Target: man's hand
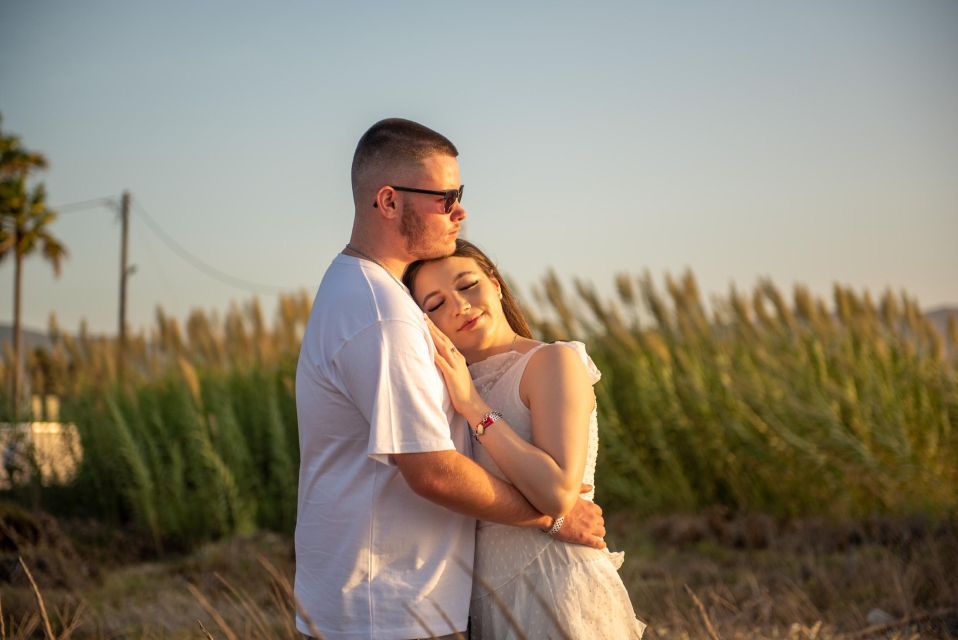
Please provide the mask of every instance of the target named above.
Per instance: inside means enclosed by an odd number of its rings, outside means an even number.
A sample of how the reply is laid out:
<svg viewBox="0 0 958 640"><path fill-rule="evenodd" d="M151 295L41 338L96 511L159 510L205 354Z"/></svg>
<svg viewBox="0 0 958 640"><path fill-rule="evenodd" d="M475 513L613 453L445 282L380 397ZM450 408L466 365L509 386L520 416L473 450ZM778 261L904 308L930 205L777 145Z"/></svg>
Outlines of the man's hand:
<svg viewBox="0 0 958 640"><path fill-rule="evenodd" d="M554 537L562 541L602 549L606 547L604 539L606 532L602 510L597 504L579 498L570 513L566 514L564 523ZM588 485L583 485L581 493L587 493L592 487Z"/></svg>

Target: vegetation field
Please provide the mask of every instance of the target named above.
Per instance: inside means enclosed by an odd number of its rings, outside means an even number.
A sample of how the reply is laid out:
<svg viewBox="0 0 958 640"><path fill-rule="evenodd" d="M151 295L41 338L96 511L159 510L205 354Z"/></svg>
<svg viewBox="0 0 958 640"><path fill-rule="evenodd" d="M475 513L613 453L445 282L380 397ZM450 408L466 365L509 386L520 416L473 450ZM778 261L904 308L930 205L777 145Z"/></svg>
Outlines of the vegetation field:
<svg viewBox="0 0 958 640"><path fill-rule="evenodd" d="M800 286L787 296L769 282L704 303L691 273L657 286L649 276L616 278L614 300L601 297L590 285L565 286L549 275L525 298L525 307L540 338L583 340L604 376L597 386L600 420L598 495L631 558L623 569L637 609L652 625L651 637L709 634L707 619L724 635L823 637L869 627L868 612L877 608L899 621L939 612L939 632L958 596L955 533L958 498L958 328L953 321L945 336L933 330L908 295L859 293L837 286L831 301L816 299ZM126 547L130 575L156 570L146 582L165 586L203 611L213 636L217 623L202 604L243 609L242 601L197 558L225 557L216 570L248 589L253 579L229 573L260 544L279 576L289 575L288 536L294 525L298 456L293 385L298 346L310 307L308 294L283 297L270 321L255 300L219 315L195 311L182 323L158 310L152 330L131 337L121 374L115 340L62 331L51 318L51 347L28 354L28 377L33 394L58 396L60 420L75 423L83 456L73 480L64 486L45 486L25 469L3 499L53 519L80 557L99 557L90 549ZM78 584L37 584L55 600L63 590L81 596L59 599L68 608L82 602L87 637L116 637L113 616L139 633L152 633L131 614L104 607L124 593L149 610L134 587L111 587L112 579L133 580L106 553ZM10 564L18 552L43 565L43 541L14 531L5 515L3 600L16 599L21 617L34 609L25 572ZM281 581L262 572L256 604L284 617ZM910 633L906 624L889 632Z"/></svg>
<svg viewBox="0 0 958 640"><path fill-rule="evenodd" d="M921 518L901 519L873 518L853 523L830 523L817 519L795 519L786 524L760 517L734 517L717 509L695 516L659 516L643 521L622 513L610 516L609 545L627 552L622 574L638 616L650 624L646 638L707 638L756 638L822 639L829 638L944 638L958 635L958 583L954 578L958 553L958 529ZM261 532L203 544L187 554L166 554L162 559L141 558L142 542L119 530L104 530L89 522L63 521L61 526L34 516L35 522L47 525L44 534L27 549L24 558L38 584L55 636L61 638L207 638L298 638L292 627L293 603L289 590L294 564L291 536ZM43 624L35 593L22 570L0 589L8 638L42 637Z"/></svg>

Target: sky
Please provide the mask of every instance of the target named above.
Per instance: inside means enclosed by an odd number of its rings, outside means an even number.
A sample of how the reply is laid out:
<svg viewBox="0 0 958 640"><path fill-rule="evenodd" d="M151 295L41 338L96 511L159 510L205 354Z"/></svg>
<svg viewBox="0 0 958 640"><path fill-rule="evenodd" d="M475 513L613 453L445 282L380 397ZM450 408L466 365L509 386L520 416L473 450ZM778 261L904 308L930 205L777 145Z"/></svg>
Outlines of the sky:
<svg viewBox="0 0 958 640"><path fill-rule="evenodd" d="M181 319L195 307L221 312L258 292L265 309L274 308L277 290L314 290L328 264L348 239L353 217L348 168L357 140L374 121L395 116L417 120L449 137L459 147L467 237L486 250L525 295L552 268L565 283L579 277L611 293L614 274L649 272L657 279L691 269L704 295L724 295L732 284L746 290L765 276L787 291L798 282L827 297L836 281L862 291L905 290L926 309L958 302L958 4L954 0L809 2L402 2L50 2L0 2L0 110L3 129L47 156L51 167L39 175L54 206L132 193L129 318L134 329L151 325L157 305ZM120 229L114 208L66 206L52 229L71 253L60 277L37 255L25 262L24 326L44 330L52 311L69 331L85 319L93 332L116 331ZM12 322L13 267L9 259L0 264L0 323ZM215 279L170 248L171 244L230 278Z"/></svg>

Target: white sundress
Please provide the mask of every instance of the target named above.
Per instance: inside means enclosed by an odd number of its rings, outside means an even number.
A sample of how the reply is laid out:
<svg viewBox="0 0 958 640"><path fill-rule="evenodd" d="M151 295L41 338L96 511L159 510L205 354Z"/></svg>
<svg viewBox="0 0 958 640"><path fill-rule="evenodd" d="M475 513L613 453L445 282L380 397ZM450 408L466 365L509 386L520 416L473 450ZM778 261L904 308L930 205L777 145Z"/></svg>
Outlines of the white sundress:
<svg viewBox="0 0 958 640"><path fill-rule="evenodd" d="M521 528L480 521L477 530L473 588L470 610L472 638L482 640L507 640L517 638L516 625L527 638L628 639L641 638L646 625L636 618L626 590L617 572L624 559L624 553L616 553L558 541L535 529ZM477 390L489 406L500 413L519 436L531 442L531 414L519 397L519 382L532 354L544 345L540 345L523 354L513 351L495 355L469 367ZM598 444L597 415L594 408L590 418L587 458L582 483L593 484ZM473 446L475 461L489 472L508 482L507 478L480 444ZM580 341L556 343L574 349L583 360L593 385L601 375ZM595 491L581 497L591 500Z"/></svg>

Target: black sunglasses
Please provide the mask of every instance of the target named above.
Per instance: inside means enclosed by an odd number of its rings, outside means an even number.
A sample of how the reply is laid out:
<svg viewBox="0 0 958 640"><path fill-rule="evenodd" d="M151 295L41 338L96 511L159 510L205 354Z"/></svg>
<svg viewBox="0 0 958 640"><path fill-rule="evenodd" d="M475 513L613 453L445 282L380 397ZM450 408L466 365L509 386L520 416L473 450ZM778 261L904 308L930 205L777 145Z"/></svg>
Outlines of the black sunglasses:
<svg viewBox="0 0 958 640"><path fill-rule="evenodd" d="M464 185L460 185L459 189L452 189L440 191L436 190L430 190L415 188L392 185L387 185L395 190L399 191L432 195L444 197L444 213L448 214L452 212L456 202L461 202L463 193ZM378 207L378 203L374 202L374 208Z"/></svg>

